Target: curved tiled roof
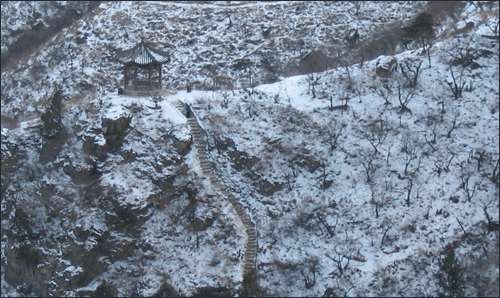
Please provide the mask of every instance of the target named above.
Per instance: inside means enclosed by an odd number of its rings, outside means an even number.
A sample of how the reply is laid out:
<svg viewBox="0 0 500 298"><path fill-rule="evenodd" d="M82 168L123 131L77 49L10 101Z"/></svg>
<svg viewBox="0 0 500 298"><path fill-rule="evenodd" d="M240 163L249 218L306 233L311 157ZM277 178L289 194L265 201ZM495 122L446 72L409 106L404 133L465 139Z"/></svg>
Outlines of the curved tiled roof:
<svg viewBox="0 0 500 298"><path fill-rule="evenodd" d="M126 64L135 64L141 66L146 66L152 64L161 64L165 63L169 61L169 56L167 52L165 52L153 49L149 44L144 41L142 41L131 49L122 51L117 51L115 58L120 62Z"/></svg>

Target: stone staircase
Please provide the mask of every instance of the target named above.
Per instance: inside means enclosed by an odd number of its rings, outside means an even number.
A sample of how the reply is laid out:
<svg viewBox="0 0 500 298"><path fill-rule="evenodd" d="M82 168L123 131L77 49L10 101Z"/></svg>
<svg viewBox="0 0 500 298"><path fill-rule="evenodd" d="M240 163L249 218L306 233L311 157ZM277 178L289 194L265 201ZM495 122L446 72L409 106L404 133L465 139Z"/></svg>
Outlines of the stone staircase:
<svg viewBox="0 0 500 298"><path fill-rule="evenodd" d="M250 217L246 214L243 206L237 199L228 189L222 180L216 174L214 165L209 161L207 148L208 146L207 133L200 125L191 108L189 108L190 110L187 120L192 136L192 140L198 152L198 156L203 175L209 178L211 183L219 192L223 196L231 203L238 216L245 228L247 236L247 241L245 245L245 249L243 263L243 274L244 276L256 271L257 240L257 232L255 226ZM171 104L185 116L187 113L186 104L180 101L176 101Z"/></svg>

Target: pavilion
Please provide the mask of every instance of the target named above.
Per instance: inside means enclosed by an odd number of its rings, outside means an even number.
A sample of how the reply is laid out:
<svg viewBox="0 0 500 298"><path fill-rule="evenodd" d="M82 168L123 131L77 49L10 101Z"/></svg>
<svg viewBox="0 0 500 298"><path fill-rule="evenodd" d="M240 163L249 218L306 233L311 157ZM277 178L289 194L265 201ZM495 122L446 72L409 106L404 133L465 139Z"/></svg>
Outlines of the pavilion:
<svg viewBox="0 0 500 298"><path fill-rule="evenodd" d="M146 92L162 89L162 64L166 63L170 61L169 54L165 52L154 49L151 45L142 39L141 42L130 49L116 52L115 59L124 64L124 70L123 93L131 93ZM147 80L138 78L139 72L142 76L146 70L147 74ZM157 81L153 77L155 70L158 74ZM132 72L132 78L130 78L130 72Z"/></svg>

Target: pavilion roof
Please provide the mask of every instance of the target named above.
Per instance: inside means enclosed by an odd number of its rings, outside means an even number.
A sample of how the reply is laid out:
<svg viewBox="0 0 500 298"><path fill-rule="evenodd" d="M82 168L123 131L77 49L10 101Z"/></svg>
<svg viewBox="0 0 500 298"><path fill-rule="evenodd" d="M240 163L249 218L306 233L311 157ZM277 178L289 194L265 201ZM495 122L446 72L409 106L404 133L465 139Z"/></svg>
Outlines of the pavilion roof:
<svg viewBox="0 0 500 298"><path fill-rule="evenodd" d="M146 66L154 64L163 64L169 61L169 54L166 52L160 51L153 48L146 42L143 40L132 48L127 50L117 51L115 56L116 60L122 63L127 64L135 64L139 66Z"/></svg>

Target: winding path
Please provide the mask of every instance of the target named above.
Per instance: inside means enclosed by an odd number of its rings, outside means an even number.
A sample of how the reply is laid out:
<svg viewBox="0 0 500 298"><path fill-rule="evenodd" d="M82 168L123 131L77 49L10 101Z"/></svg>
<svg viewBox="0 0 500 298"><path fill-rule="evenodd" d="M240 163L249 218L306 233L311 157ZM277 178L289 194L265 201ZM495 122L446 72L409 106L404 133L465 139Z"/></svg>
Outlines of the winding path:
<svg viewBox="0 0 500 298"><path fill-rule="evenodd" d="M176 101L171 104L182 114L186 116L187 113L187 123L191 131L193 143L197 149L199 160L203 175L209 178L211 183L219 192L223 196L231 203L239 218L244 225L247 236L247 241L245 245L245 249L243 263L243 276L245 277L247 274L256 273L257 237L257 232L254 224L249 216L245 212L243 205L232 194L224 184L222 180L216 174L214 165L208 160L208 147L207 132L200 126L198 118L190 106L180 101Z"/></svg>

